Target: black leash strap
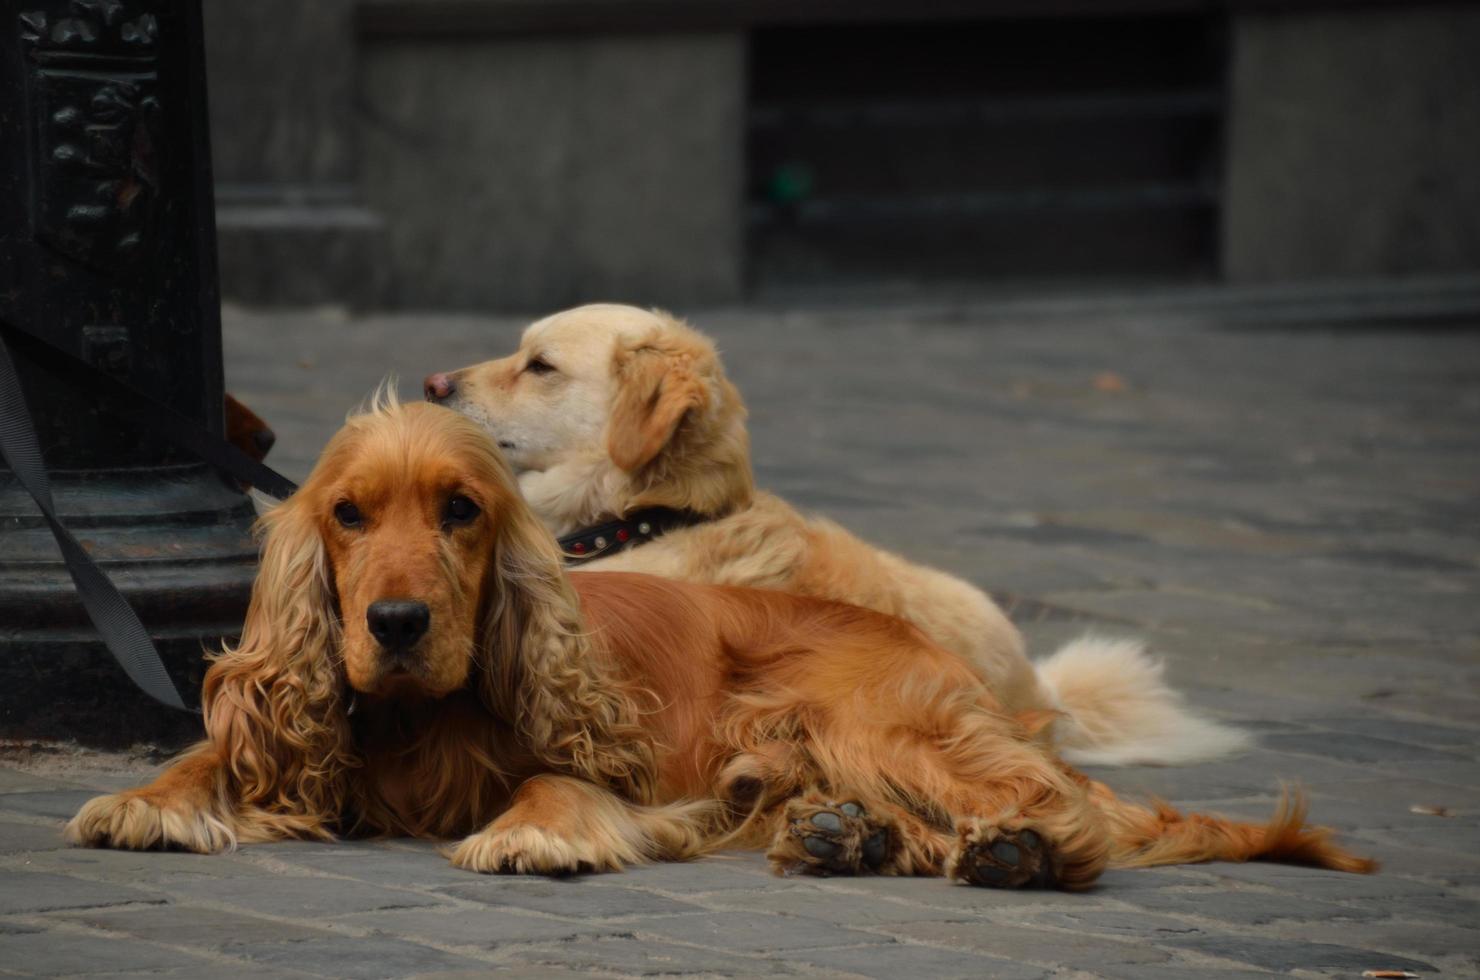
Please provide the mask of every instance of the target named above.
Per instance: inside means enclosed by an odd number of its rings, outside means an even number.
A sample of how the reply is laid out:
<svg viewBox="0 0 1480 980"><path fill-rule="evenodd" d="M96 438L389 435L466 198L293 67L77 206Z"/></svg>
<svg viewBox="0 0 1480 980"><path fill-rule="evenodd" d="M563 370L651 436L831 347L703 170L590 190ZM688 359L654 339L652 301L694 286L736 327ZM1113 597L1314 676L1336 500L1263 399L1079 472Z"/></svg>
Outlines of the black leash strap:
<svg viewBox="0 0 1480 980"><path fill-rule="evenodd" d="M6 336L33 359L66 376L84 375L91 391L114 405L137 427L162 436L211 465L282 500L298 489L291 481L177 412L127 387L91 365L15 325L0 322L0 455L37 504L55 539L85 609L106 646L139 689L169 707L189 711L169 675L158 652L133 609L112 582L62 524L56 513L47 472Z"/></svg>
<svg viewBox="0 0 1480 980"><path fill-rule="evenodd" d="M165 705L182 710L188 710L135 612L108 578L56 516L48 477L31 418L20 387L19 377L5 340L0 336L0 453L23 487L31 494L52 531L85 609L107 647L139 688Z"/></svg>
<svg viewBox="0 0 1480 980"><path fill-rule="evenodd" d="M114 406L139 429L162 437L192 453L205 462L278 499L286 499L296 491L297 486L270 468L191 420L149 397L126 386L86 361L56 347L25 329L8 323L0 323L0 343L7 332L16 349L64 376L84 375L89 391Z"/></svg>

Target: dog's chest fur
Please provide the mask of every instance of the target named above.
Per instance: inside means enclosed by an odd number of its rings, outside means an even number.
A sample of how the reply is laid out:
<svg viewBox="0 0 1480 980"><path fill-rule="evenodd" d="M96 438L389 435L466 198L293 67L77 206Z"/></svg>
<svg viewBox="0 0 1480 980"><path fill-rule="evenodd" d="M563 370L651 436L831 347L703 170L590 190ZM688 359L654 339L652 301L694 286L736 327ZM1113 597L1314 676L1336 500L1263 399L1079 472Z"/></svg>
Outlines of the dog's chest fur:
<svg viewBox="0 0 1480 980"><path fill-rule="evenodd" d="M472 693L460 692L438 700L368 704L352 718L356 748L364 763L356 774L358 809L367 832L442 838L460 837L482 828L506 808L514 788L541 768L520 743L514 732L486 710Z"/></svg>

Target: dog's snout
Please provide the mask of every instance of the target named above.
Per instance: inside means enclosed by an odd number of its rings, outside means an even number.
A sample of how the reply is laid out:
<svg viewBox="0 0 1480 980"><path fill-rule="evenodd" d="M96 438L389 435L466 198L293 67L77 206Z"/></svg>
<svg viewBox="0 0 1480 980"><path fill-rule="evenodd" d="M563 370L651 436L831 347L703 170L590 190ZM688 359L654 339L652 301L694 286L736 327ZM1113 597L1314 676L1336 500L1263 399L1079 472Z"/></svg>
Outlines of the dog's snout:
<svg viewBox="0 0 1480 980"><path fill-rule="evenodd" d="M426 376L424 383L425 400L432 402L438 402L448 399L456 390L456 383L452 376L446 373L440 372Z"/></svg>
<svg viewBox="0 0 1480 980"><path fill-rule="evenodd" d="M381 600L370 604L367 614L367 624L371 633L382 647L393 654L408 653L428 630L430 622L430 610L426 603L413 600Z"/></svg>

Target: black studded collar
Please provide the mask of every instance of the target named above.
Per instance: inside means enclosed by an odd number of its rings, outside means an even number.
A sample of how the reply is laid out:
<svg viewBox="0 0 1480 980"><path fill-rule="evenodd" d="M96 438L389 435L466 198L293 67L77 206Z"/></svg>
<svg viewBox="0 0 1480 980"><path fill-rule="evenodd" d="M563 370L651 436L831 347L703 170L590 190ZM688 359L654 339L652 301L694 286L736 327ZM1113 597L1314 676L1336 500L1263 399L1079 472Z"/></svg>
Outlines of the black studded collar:
<svg viewBox="0 0 1480 980"><path fill-rule="evenodd" d="M599 557L603 557L644 544L672 530L705 522L711 518L693 512L663 507L653 507L636 511L623 518L581 529L558 539L566 565L574 565Z"/></svg>

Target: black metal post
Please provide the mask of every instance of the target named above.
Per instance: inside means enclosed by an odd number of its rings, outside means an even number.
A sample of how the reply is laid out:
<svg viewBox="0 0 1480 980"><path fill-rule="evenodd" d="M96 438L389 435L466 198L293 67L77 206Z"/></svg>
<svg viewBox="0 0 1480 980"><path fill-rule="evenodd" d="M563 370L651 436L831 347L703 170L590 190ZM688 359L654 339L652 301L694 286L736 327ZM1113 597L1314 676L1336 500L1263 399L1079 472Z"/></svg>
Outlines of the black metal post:
<svg viewBox="0 0 1480 980"><path fill-rule="evenodd" d="M222 429L223 379L200 0L3 0L0 23L0 320L28 328L219 433ZM238 632L255 566L250 502L217 472L114 415L72 377L51 373L12 344L63 519L120 587L153 635L182 693L198 691L203 648ZM198 731L198 719L157 706L134 688L96 639L39 513L8 471L0 467L0 736L75 737L95 745L167 738Z"/></svg>

